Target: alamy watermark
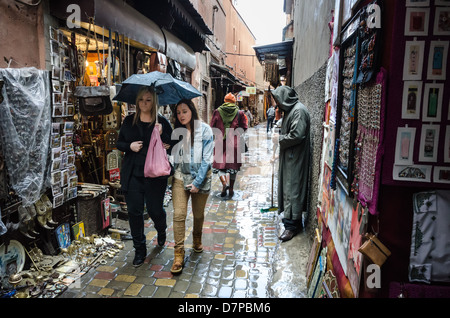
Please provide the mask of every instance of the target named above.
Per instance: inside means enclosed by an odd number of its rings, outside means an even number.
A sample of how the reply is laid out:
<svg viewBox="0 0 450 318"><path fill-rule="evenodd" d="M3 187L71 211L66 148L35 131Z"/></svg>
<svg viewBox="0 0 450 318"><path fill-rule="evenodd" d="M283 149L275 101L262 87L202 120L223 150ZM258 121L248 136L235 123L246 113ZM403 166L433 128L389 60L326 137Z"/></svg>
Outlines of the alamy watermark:
<svg viewBox="0 0 450 318"><path fill-rule="evenodd" d="M375 4L371 4L367 6L367 11L368 17L366 22L369 29L377 28L377 29L381 28L381 8L379 5Z"/></svg>
<svg viewBox="0 0 450 318"><path fill-rule="evenodd" d="M79 5L75 4L69 4L65 12L70 13L66 20L67 27L70 29L76 28L80 28L81 26L81 9Z"/></svg>

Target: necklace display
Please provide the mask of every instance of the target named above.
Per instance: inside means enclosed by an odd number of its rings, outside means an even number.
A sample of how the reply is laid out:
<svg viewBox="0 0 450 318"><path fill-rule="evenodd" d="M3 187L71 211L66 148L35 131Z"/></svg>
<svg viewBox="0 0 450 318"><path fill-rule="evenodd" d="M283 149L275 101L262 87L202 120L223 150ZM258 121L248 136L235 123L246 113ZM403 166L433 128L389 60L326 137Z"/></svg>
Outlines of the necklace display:
<svg viewBox="0 0 450 318"><path fill-rule="evenodd" d="M377 84L373 86L367 86L360 89L357 100L358 108L358 123L357 136L355 140L355 177L352 186L352 190L357 198L363 198L363 201L368 202L373 200L377 159L377 156L380 145L381 123L382 84Z"/></svg>
<svg viewBox="0 0 450 318"><path fill-rule="evenodd" d="M353 119L354 109L354 102L353 102L355 93L354 76L356 74L355 69L357 50L357 42L355 44L346 49L344 53L343 85L343 92L342 113L340 135L339 158L340 166L347 170L348 168L349 154L351 135L351 127Z"/></svg>

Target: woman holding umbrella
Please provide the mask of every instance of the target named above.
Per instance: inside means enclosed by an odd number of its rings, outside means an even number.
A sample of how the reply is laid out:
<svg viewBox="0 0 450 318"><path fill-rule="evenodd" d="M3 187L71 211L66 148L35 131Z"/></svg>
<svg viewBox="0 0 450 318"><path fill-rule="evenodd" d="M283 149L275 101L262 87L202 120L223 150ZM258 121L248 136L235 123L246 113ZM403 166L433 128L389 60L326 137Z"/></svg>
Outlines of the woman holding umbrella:
<svg viewBox="0 0 450 318"><path fill-rule="evenodd" d="M143 264L147 254L146 245L146 237L144 233L144 203L158 233L157 240L159 246L164 246L166 238L166 212L163 207L164 197L168 181L168 177L154 178L145 178L144 173L144 167L149 144L153 129L158 129L166 149L170 151L172 128L166 118L157 113L157 96L154 89L144 85L137 93L136 102L136 113L125 118L121 127L116 148L125 153L122 164L121 173L121 188L124 192L127 205L131 235L133 239L133 245L135 249L135 257L133 261L133 266L137 267Z"/></svg>
<svg viewBox="0 0 450 318"><path fill-rule="evenodd" d="M193 223L193 246L194 252L199 253L203 252L202 241L202 234L204 218L204 211L206 203L208 199L211 186L211 167L214 148L214 140L212 130L209 125L203 122L199 118L198 113L193 102L185 99L180 101L175 108L175 125L174 135L179 132L184 138L174 146L172 153L174 157L175 165L175 172L173 180L173 205L174 209L173 222L174 238L175 242L174 251L174 261L170 271L174 274L181 273L184 263L184 246L186 221L189 197L192 201Z"/></svg>

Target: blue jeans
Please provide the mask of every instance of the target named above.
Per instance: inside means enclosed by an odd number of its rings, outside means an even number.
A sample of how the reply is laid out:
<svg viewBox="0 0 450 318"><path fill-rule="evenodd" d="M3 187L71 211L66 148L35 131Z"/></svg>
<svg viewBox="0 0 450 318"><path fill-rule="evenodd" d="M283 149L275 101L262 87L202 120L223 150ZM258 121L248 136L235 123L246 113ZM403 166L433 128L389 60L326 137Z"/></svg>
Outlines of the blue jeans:
<svg viewBox="0 0 450 318"><path fill-rule="evenodd" d="M267 131L268 133L270 128L271 130L273 127L274 117L268 117L267 122Z"/></svg>
<svg viewBox="0 0 450 318"><path fill-rule="evenodd" d="M125 194L125 198L127 205L130 229L133 240L133 245L136 250L144 252L146 251L146 237L144 233L144 203L145 203L147 211L154 224L155 228L159 234L164 233L167 227L166 216L166 212L163 206L165 193L168 181L165 179L154 179L132 176L129 185L129 189Z"/></svg>

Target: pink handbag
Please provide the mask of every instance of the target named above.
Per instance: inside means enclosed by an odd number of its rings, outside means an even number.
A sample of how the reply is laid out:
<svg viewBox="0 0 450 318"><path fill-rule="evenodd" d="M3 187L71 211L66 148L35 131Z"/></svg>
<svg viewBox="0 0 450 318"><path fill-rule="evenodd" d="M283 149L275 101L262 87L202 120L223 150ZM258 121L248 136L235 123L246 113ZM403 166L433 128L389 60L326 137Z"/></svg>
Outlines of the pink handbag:
<svg viewBox="0 0 450 318"><path fill-rule="evenodd" d="M153 129L153 130L149 145L144 168L144 176L148 178L155 178L159 177L168 176L171 174L171 166L168 160L167 152L163 145L158 129Z"/></svg>

